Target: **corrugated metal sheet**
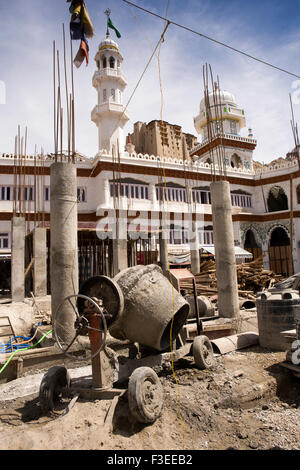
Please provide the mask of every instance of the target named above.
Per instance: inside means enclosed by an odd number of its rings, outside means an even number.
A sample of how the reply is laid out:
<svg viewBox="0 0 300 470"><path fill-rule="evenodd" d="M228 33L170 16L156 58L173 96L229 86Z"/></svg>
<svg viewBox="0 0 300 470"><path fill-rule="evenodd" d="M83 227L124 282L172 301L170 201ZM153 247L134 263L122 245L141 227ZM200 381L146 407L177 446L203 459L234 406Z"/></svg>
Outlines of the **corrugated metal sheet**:
<svg viewBox="0 0 300 470"><path fill-rule="evenodd" d="M252 253L248 252L248 251L236 246L234 247L235 251L235 256L238 257L247 258L251 258L253 257ZM212 246L201 246L200 248L214 255L215 255L215 249L214 245L210 245Z"/></svg>

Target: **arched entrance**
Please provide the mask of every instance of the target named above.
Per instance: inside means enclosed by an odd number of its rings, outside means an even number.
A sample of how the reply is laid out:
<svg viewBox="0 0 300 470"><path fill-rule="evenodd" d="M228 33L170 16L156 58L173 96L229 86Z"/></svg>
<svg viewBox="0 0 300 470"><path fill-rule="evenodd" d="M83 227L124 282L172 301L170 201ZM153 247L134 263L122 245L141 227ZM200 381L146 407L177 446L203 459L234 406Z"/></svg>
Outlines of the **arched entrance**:
<svg viewBox="0 0 300 470"><path fill-rule="evenodd" d="M269 243L269 253L270 269L277 274L281 274L285 276L289 276L293 274L292 269L290 265L290 239L285 229L281 227L277 227L272 231Z"/></svg>
<svg viewBox="0 0 300 470"><path fill-rule="evenodd" d="M262 249L258 244L256 240L255 236L252 230L248 229L246 233L244 245L244 249L248 251L253 254L253 259L256 259L262 256Z"/></svg>

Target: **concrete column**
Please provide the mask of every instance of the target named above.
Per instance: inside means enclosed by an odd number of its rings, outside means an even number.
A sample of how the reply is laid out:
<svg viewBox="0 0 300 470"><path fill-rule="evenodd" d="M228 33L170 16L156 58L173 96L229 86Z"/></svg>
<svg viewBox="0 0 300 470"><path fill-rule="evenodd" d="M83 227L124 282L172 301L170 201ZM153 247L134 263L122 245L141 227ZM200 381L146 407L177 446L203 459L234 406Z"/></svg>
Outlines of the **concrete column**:
<svg viewBox="0 0 300 470"><path fill-rule="evenodd" d="M156 236L155 234L151 234L151 250L152 252L156 252L157 249Z"/></svg>
<svg viewBox="0 0 300 470"><path fill-rule="evenodd" d="M51 296L52 316L54 317L58 307L65 297L71 295L78 293L78 254L77 229L78 225L77 218L77 184L76 165L68 162L56 162L51 165L50 183L51 191L50 216L50 225L51 229L50 233L51 279ZM60 311L56 329L57 333L62 341L69 342L74 338L74 324L75 314L73 309L69 302L65 302L64 308ZM76 299L72 299L73 305Z"/></svg>
<svg viewBox="0 0 300 470"><path fill-rule="evenodd" d="M200 273L200 255L199 250L191 249L190 253L191 257L191 270L192 274L196 275Z"/></svg>
<svg viewBox="0 0 300 470"><path fill-rule="evenodd" d="M47 295L47 242L46 229L41 227L33 229L33 249L34 263L33 268L34 272L33 281L33 292L36 297L43 296Z"/></svg>
<svg viewBox="0 0 300 470"><path fill-rule="evenodd" d="M239 313L238 288L237 281L235 253L234 250L234 240L231 203L230 186L227 181L220 181L211 183L212 212L214 240L216 267L218 295L218 308L220 316L230 318L237 317Z"/></svg>
<svg viewBox="0 0 300 470"><path fill-rule="evenodd" d="M103 183L104 195L104 206L105 208L109 208L110 206L110 184L108 179L105 179Z"/></svg>
<svg viewBox="0 0 300 470"><path fill-rule="evenodd" d="M152 210L156 209L157 203L156 191L156 187L154 183L150 183L149 186L149 197L151 202Z"/></svg>
<svg viewBox="0 0 300 470"><path fill-rule="evenodd" d="M124 269L128 268L127 242L127 240L114 239L113 242L113 274L114 276Z"/></svg>
<svg viewBox="0 0 300 470"><path fill-rule="evenodd" d="M192 221L192 229L190 232L190 245L191 267L191 273L195 275L200 273L200 254L199 250L198 233L198 226L196 221Z"/></svg>
<svg viewBox="0 0 300 470"><path fill-rule="evenodd" d="M113 240L113 274L114 276L124 269L128 268L128 262L127 239L127 211L123 211L119 210L119 216L116 220L116 227L115 234Z"/></svg>
<svg viewBox="0 0 300 470"><path fill-rule="evenodd" d="M268 270L270 269L269 252L268 242L263 242L262 244L262 248L263 264L263 268Z"/></svg>
<svg viewBox="0 0 300 470"><path fill-rule="evenodd" d="M164 274L166 275L169 269L168 257L167 240L167 230L162 227L162 231L159 234L159 254L161 267L163 271Z"/></svg>
<svg viewBox="0 0 300 470"><path fill-rule="evenodd" d="M16 216L12 218L11 235L12 235L11 256L11 289L12 301L17 302L24 302L24 288L25 284L24 280L25 264L25 218Z"/></svg>

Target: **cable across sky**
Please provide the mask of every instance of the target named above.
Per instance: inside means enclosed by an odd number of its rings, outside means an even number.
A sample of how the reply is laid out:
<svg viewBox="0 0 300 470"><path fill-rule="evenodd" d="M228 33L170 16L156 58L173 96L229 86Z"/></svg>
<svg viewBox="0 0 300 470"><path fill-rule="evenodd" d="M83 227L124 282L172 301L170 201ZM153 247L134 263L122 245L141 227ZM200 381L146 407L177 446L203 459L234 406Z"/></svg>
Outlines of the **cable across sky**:
<svg viewBox="0 0 300 470"><path fill-rule="evenodd" d="M266 61L258 58L252 55L227 44L216 39L199 32L181 24L175 22L168 18L162 16L149 10L137 5L132 2L128 0L121 0L124 2L134 7L160 19L168 22L173 25L190 32L208 40L227 48L233 51L249 58L272 68L297 78L300 78L300 76L294 73L277 66Z"/></svg>

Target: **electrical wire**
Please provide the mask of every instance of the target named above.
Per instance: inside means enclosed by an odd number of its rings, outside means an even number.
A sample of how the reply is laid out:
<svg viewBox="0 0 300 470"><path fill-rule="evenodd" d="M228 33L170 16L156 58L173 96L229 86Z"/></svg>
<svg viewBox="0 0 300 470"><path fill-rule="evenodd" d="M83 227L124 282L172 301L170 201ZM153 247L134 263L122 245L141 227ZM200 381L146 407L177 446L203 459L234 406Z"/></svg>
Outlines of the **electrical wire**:
<svg viewBox="0 0 300 470"><path fill-rule="evenodd" d="M180 421L182 429L183 437L183 451L185 448L185 429L183 420L181 414L181 397L179 383L175 371L174 365L173 340L173 327L175 315L175 307L174 290L174 286L172 281L172 277L169 273L169 279L171 284L172 290L172 303L173 313L170 328L170 341L171 363L171 367L173 376L176 383L178 394L178 414ZM160 57L161 47L163 41L161 41L159 47L157 56L158 64L158 75L160 87L161 105L160 113L161 127L163 131L163 117L164 101L162 80L161 73ZM162 132L163 174L165 194L165 200L168 209L167 179L166 181L165 163L164 140L164 132ZM168 238L166 233L166 251L168 256ZM170 264L169 258L167 255L168 263L168 269L170 274ZM163 40L166 29L169 25L168 22L162 36ZM167 11L169 6L169 1L168 0ZM164 225L166 229L166 219ZM163 238L163 230L161 235Z"/></svg>
<svg viewBox="0 0 300 470"><path fill-rule="evenodd" d="M30 337L20 336L16 336L12 338L5 344L0 348L0 353L7 353L5 352L21 349L26 348L26 344L32 339ZM24 342L20 343L19 344L16 340L20 338L24 340ZM13 341L16 341L15 345L14 343L13 345Z"/></svg>
<svg viewBox="0 0 300 470"><path fill-rule="evenodd" d="M274 65L262 59L260 59L225 43L213 38L206 35L181 24L175 22L171 20L153 12L135 4L127 0L122 0L122 1L151 15L168 22L173 25L192 33L204 38L217 44L227 48L233 51L265 65L282 72L300 79L300 75L294 73Z"/></svg>
<svg viewBox="0 0 300 470"><path fill-rule="evenodd" d="M4 353L10 351L14 349L22 349L27 346L25 345L33 341L37 334L37 328L33 336L31 337L19 336L15 336L11 338L10 339L7 343L1 346L0 347L0 353ZM20 338L24 340L21 342L17 342L16 340ZM16 343L12 345L12 341L16 341ZM38 323L38 326L40 326L40 323Z"/></svg>
<svg viewBox="0 0 300 470"><path fill-rule="evenodd" d="M9 358L4 365L0 370L0 374L2 373L13 358L15 355L19 350L17 349L11 354ZM52 332L52 329L51 329L42 336L38 342L33 345L23 349L24 350L26 350L31 349L35 347L47 336Z"/></svg>

